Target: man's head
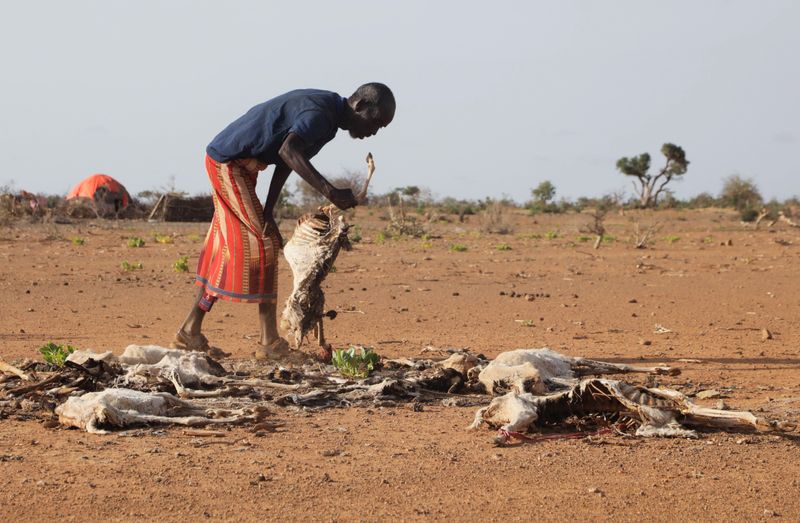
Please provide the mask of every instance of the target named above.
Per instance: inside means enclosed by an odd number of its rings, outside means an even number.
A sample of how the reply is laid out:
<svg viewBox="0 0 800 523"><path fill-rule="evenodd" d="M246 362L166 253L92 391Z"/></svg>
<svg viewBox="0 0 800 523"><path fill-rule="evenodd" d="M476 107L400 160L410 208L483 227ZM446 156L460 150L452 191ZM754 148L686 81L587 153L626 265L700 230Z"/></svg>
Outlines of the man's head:
<svg viewBox="0 0 800 523"><path fill-rule="evenodd" d="M349 109L344 128L348 130L351 137L360 139L375 135L379 129L388 125L394 117L396 106L393 93L387 86L381 83L368 83L359 87L347 100Z"/></svg>

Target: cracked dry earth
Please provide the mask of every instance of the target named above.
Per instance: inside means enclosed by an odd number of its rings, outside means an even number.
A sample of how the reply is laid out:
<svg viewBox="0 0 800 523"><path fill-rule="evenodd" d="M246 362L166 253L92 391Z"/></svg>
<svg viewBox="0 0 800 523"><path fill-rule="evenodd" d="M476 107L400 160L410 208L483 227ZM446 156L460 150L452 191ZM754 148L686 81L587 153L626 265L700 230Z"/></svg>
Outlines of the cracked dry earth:
<svg viewBox="0 0 800 523"><path fill-rule="evenodd" d="M602 437L580 440L557 440L500 448L491 445L492 431L466 432L476 408L427 405L421 413L407 407L335 409L312 413L276 408L272 418L283 423L282 429L259 436L243 427L224 429L223 437L196 437L180 428L143 429L105 436L52 428L12 415L0 421L0 520L135 521L307 519L322 520L513 520L662 521L797 520L800 515L800 451L793 435L708 433L697 440ZM800 231L781 226L759 231L743 228L731 213L714 210L616 215L606 221L615 240L595 251L578 231L590 219L580 215L531 217L521 213L507 216L515 231L507 235L480 233L480 217L430 226L436 238L377 241L381 210L360 210L350 221L359 225L364 240L340 256L325 285L328 307L342 312L325 330L335 347L365 344L387 357L418 356L423 346L466 347L491 357L507 349L548 346L563 353L616 362L674 365L684 369L681 376L659 378L659 383L689 394L714 389L720 397L694 400L709 407L721 403L796 422L800 405ZM186 313L195 291L189 275L172 272L171 265L182 254L195 264L205 224L151 224L121 221L57 225L20 225L0 231L0 354L7 362L37 357L36 348L49 341L119 353L129 343L166 345ZM235 358L249 358L257 340L256 307L220 302L207 320L207 336ZM635 219L645 224L656 218L662 227L649 249L636 250L629 241ZM288 266L280 264L280 300L290 287ZM125 245L128 236L144 237L147 245L136 250ZM153 232L176 235L172 245L153 242ZM121 261L142 262L143 270L122 272ZM647 376L625 376L626 380L641 384ZM69 242L75 235L85 238L84 246ZM452 252L453 243L467 246L465 252Z"/></svg>

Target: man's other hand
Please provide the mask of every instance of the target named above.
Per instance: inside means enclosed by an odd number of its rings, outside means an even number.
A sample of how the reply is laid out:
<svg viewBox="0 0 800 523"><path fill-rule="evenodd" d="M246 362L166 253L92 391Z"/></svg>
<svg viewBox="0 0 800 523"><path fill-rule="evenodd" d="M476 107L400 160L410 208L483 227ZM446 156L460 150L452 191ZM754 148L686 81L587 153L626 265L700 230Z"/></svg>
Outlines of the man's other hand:
<svg viewBox="0 0 800 523"><path fill-rule="evenodd" d="M330 198L328 199L341 210L349 209L355 207L358 203L352 190L348 188L340 189L335 188L331 190Z"/></svg>
<svg viewBox="0 0 800 523"><path fill-rule="evenodd" d="M272 232L276 235L280 246L282 250L285 244L277 224L274 219L271 215L264 216L266 225L265 234Z"/></svg>

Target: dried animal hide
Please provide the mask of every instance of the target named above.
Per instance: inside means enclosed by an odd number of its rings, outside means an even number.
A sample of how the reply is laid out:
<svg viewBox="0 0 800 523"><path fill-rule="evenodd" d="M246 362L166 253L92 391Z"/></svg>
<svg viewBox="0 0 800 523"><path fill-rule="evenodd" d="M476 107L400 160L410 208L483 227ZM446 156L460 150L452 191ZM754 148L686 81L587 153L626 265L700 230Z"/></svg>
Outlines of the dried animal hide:
<svg viewBox="0 0 800 523"><path fill-rule="evenodd" d="M496 395L508 392L544 394L556 388L573 385L580 376L638 372L665 375L676 375L680 373L679 369L667 367L639 367L598 361L577 357L570 357L547 348L539 349L522 349L504 352L482 369L476 377L473 369L471 382L477 380L489 394Z"/></svg>
<svg viewBox="0 0 800 523"><path fill-rule="evenodd" d="M302 216L298 221L293 236L284 248L284 255L290 266L293 276L293 290L287 299L281 320L281 326L290 333L296 347L300 346L304 338L312 328L318 328L317 335L320 345L324 345L324 337L321 326L324 313L325 299L321 284L333 266L340 250L349 250L351 246L347 236L348 227L342 216L338 215L334 207L328 206L315 213Z"/></svg>
<svg viewBox="0 0 800 523"><path fill-rule="evenodd" d="M176 380L183 385L193 387L214 386L223 383L221 377L227 374L224 368L203 352L189 352L177 349L170 349L154 345L143 346L132 344L127 347L119 358L110 352L96 353L89 351L75 351L66 360L85 366L90 361L100 361L121 366L124 372L117 380L115 385L139 390L170 389L172 383Z"/></svg>
<svg viewBox="0 0 800 523"><path fill-rule="evenodd" d="M144 424L176 424L190 426L201 426L210 424L233 423L248 421L257 421L263 417L265 409L258 407L226 411L209 409L195 405L164 392L153 392L149 393L122 388L112 388L102 391L71 397L54 409L61 425L67 427L77 427L90 433L101 434L109 433L109 429L115 429Z"/></svg>
<svg viewBox="0 0 800 523"><path fill-rule="evenodd" d="M298 221L293 236L284 247L284 255L290 266L293 276L293 290L287 300L281 319L281 326L290 333L297 349L306 335L312 328L316 328L316 336L320 346L328 350L324 338L322 319L324 315L324 294L321 288L321 284L333 266L340 249L349 250L351 245L347 237L349 227L333 205L320 208L316 213L303 215ZM373 155L369 152L366 158L368 174L363 187L355 196L356 201L360 204L366 200L368 187L375 170ZM332 320L335 316L335 312L331 311L327 314Z"/></svg>
<svg viewBox="0 0 800 523"><path fill-rule="evenodd" d="M221 384L221 377L227 374L225 370L221 365L204 353L198 352L189 352L177 349L169 349L153 345L144 346L134 345L129 345L119 358L126 371L119 383L123 386L142 389L155 380L172 381L173 377L177 378L182 385L195 387L212 386Z"/></svg>
<svg viewBox="0 0 800 523"><path fill-rule="evenodd" d="M748 412L710 409L694 405L689 399L678 391L635 386L619 381L599 379L586 379L566 391L541 396L525 393L510 392L493 400L489 405L478 410L470 429L477 429L484 423L500 430L499 442L504 443L510 432L526 432L533 426L564 422L568 418L598 416L614 418L624 417L636 421L639 425L635 435L647 437L696 437L696 432L689 427L728 430L771 430L770 424Z"/></svg>

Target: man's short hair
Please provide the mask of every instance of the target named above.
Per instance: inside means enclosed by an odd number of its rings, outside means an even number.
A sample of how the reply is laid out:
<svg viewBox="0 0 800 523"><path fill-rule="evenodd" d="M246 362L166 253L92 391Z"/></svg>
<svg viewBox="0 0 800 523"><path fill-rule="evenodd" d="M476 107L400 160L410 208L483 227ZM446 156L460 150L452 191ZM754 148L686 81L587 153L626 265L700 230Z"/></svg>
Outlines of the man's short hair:
<svg viewBox="0 0 800 523"><path fill-rule="evenodd" d="M383 112L384 110L393 116L396 106L395 99L393 94L389 87L384 84L375 82L371 82L360 86L350 97L350 101L355 101L359 99L363 100L370 105L378 108Z"/></svg>

